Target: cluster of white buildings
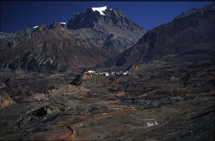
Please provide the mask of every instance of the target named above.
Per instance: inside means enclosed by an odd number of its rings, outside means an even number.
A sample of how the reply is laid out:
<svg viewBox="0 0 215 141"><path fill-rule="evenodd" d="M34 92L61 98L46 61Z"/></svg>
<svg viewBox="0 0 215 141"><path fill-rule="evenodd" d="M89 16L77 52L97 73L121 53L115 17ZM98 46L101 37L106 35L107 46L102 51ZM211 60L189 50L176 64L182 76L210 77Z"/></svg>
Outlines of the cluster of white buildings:
<svg viewBox="0 0 215 141"><path fill-rule="evenodd" d="M116 71L104 72L97 72L93 70L89 70L85 72L87 75L94 76L123 76L121 75L126 76L129 74L128 71L122 72L124 71L114 72Z"/></svg>

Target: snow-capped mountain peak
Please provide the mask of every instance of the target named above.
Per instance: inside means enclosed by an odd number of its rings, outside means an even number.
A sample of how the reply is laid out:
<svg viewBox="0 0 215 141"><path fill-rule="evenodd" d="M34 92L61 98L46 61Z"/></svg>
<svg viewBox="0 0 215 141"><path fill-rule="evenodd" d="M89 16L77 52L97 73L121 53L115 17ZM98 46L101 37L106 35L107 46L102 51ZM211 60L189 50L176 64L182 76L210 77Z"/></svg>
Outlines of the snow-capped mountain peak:
<svg viewBox="0 0 215 141"><path fill-rule="evenodd" d="M98 11L101 15L105 15L104 12L107 8L107 6L103 6L105 7L92 7L91 9L94 11Z"/></svg>

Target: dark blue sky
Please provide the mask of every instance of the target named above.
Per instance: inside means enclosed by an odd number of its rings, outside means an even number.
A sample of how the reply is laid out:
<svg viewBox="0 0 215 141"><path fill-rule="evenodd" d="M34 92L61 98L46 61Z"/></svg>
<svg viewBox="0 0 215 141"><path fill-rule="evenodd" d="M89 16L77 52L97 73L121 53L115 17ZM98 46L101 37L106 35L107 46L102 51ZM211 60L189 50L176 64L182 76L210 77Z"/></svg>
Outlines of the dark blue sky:
<svg viewBox="0 0 215 141"><path fill-rule="evenodd" d="M111 8L119 8L123 12L124 12L127 17L136 23L142 26L147 30L151 29L160 25L171 21L178 15L184 12L193 8L199 8L212 3L213 2L130 2L132 1L126 2L119 2L101 1L103 2L95 1L94 2L88 1L84 2L84 1L79 2L77 1L1 1L1 32L12 32L21 30L27 27L32 27L37 25L44 24L50 25L55 21L63 22L68 20L72 18L75 13L79 13L85 10L90 7L94 7L107 6Z"/></svg>

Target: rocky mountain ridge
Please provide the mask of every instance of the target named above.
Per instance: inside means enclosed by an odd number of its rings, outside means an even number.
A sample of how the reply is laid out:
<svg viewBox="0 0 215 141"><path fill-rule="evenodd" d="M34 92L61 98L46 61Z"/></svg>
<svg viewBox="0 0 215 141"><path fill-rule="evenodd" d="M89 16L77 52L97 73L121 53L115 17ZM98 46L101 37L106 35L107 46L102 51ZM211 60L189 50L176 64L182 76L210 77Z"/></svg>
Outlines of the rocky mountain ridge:
<svg viewBox="0 0 215 141"><path fill-rule="evenodd" d="M215 52L214 46L215 28L214 24L215 20L215 4L211 4L203 8L198 9L193 12L188 11L186 15L184 14L180 15L172 21L166 24L157 27L147 32L135 45L118 56L114 59L109 60L100 66L104 67L104 66L108 67L119 66L128 66L137 63L146 63L154 60L173 61L176 63L185 63L203 61L213 61L215 60L214 56Z"/></svg>
<svg viewBox="0 0 215 141"><path fill-rule="evenodd" d="M61 22L55 21L50 25L41 24L41 25L30 28L25 28L24 30L10 33L1 33L0 39L2 43L1 47L7 44L8 38L6 37L10 36L13 37L11 42L15 40L18 44L19 40L18 42L15 38L21 34L30 34L36 31L39 31L51 29L57 29L66 30L78 38L89 41L91 45L95 45L104 49L111 54L115 56L124 51L130 47L140 39L144 34L146 32L143 27L140 26L128 19L122 11L118 9L111 9L108 7L104 10L105 15L101 15L97 10L93 11L92 8L88 8L87 10L80 13L75 13L72 19L65 22ZM9 34L8 36L4 36L3 34Z"/></svg>
<svg viewBox="0 0 215 141"><path fill-rule="evenodd" d="M54 21L50 26L42 24L42 25L31 28L26 28L21 31L10 33L0 33L1 47L0 45L1 60L0 64L1 68L6 69L8 68L14 70L20 68L29 71L65 71L71 68L88 67L93 66L122 52L134 44L145 32L143 28L129 20L119 9L111 9L107 7L104 13L107 15L102 15L97 11L90 8L80 14L75 14L73 18L67 22L60 22ZM81 19L85 17L83 24L79 23ZM33 56L35 57L28 57Z"/></svg>
<svg viewBox="0 0 215 141"><path fill-rule="evenodd" d="M80 13L76 13L71 20L68 21L66 25L67 28L70 29L71 33L72 34L83 39L88 41L90 44L94 44L100 47L101 47L111 54L111 55L116 56L132 46L133 45L143 36L146 31L140 26L128 19L124 13L121 10L117 9L111 9L108 7L103 11L105 15L103 15L97 11L93 11L93 8L88 8L87 10Z"/></svg>
<svg viewBox="0 0 215 141"><path fill-rule="evenodd" d="M83 11L80 13L75 13L73 17L73 18L68 21L67 22L66 27L69 29L74 29L72 30L83 28L95 27L99 25L101 26L103 25L100 25L102 21L107 24L118 27L122 29L134 31L139 29L144 30L140 26L133 22L129 20L126 16L121 10L117 9L110 9L110 8L106 6L99 8L101 9L103 8L103 13L100 13L99 10L92 10L95 8L89 8L85 11Z"/></svg>
<svg viewBox="0 0 215 141"><path fill-rule="evenodd" d="M19 69L23 69L29 71L43 72L56 71L65 71L72 68L84 67L88 66L92 66L97 63L105 60L111 56L101 48L94 46L90 46L85 40L78 39L66 32L66 31L62 32L62 30L56 29L52 29L52 30L32 32L34 34L30 34L34 37L26 41L24 41L13 47L9 50L2 53L0 59L1 68L9 68L13 70Z"/></svg>

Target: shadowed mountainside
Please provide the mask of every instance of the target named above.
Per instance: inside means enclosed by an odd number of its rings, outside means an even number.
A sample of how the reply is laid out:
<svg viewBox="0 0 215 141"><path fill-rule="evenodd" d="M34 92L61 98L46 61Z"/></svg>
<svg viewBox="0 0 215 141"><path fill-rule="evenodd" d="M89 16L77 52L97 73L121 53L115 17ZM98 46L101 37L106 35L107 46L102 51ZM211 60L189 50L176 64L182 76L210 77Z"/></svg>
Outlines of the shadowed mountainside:
<svg viewBox="0 0 215 141"><path fill-rule="evenodd" d="M11 49L3 52L0 57L1 62L0 63L1 68L9 68L15 70L21 68L28 71L42 72L51 71L65 71L72 68L87 67L93 66L96 64L105 60L111 56L107 52L101 48L94 46L90 46L86 41L76 38L67 32L59 29L50 29L48 30L36 31L30 34L31 38L26 41L22 41ZM25 38L25 35L17 37L20 38Z"/></svg>
<svg viewBox="0 0 215 141"><path fill-rule="evenodd" d="M199 62L200 61L215 60L214 56L215 52L214 44L215 32L215 24L214 26L215 20L215 4L211 4L203 8L197 9L193 12L187 12L190 14L185 14L186 12L182 14L184 16L179 16L173 20L173 21L155 28L149 31L131 48L127 50L115 58L111 59L100 65L104 67L104 66L108 67L113 66L128 66L135 63L141 63L141 62L145 63L150 61L157 60L174 61L174 63Z"/></svg>

